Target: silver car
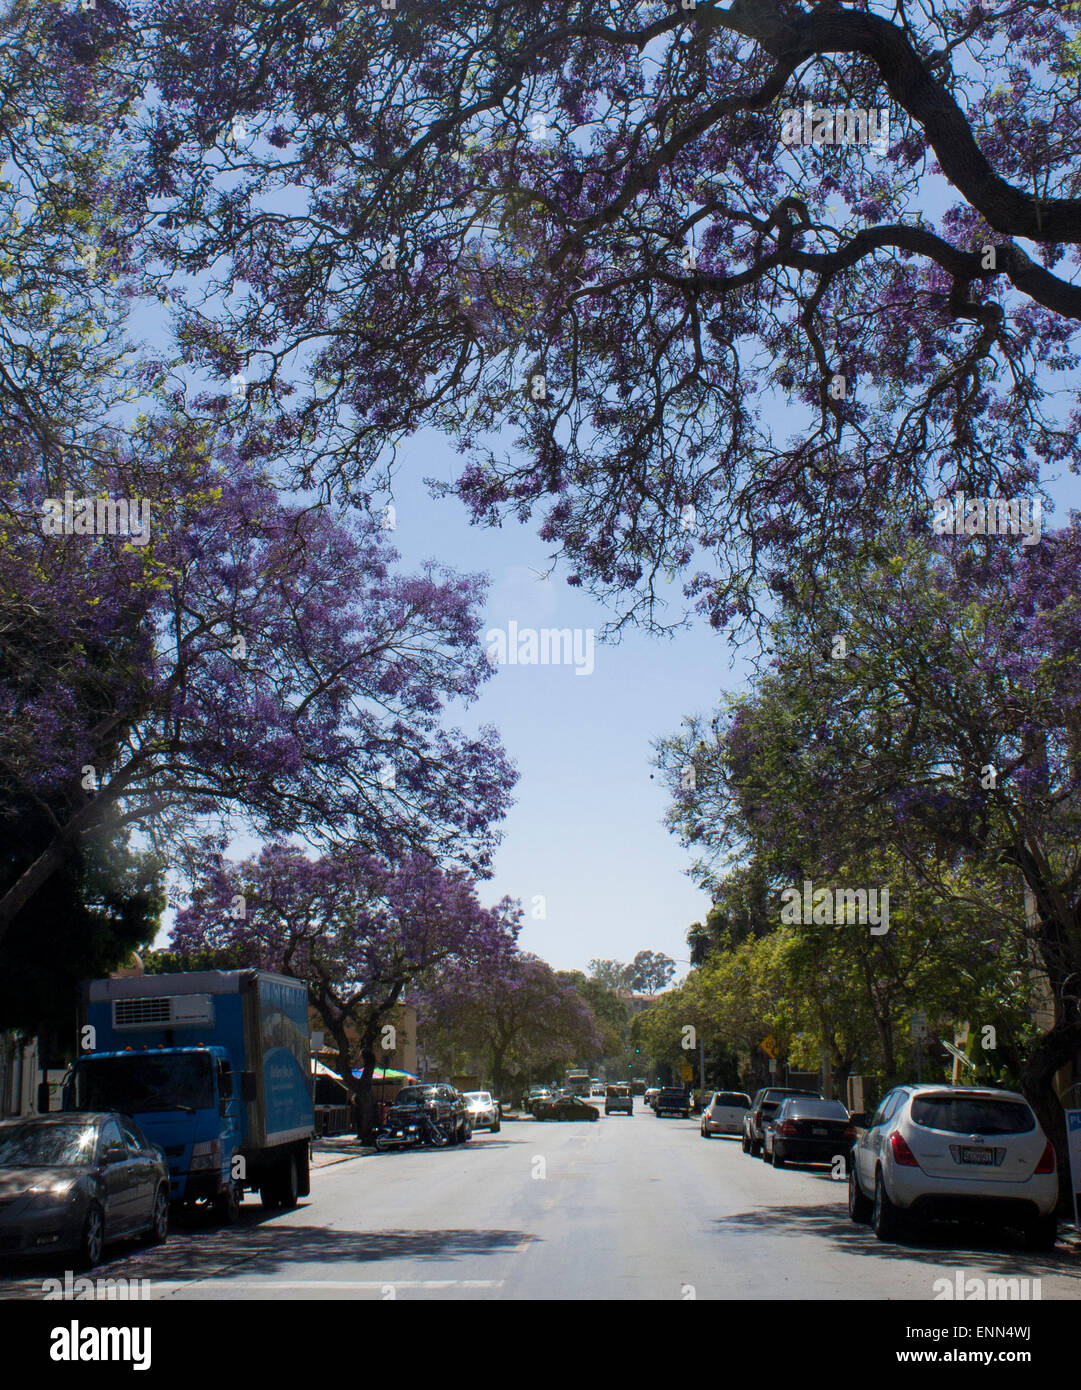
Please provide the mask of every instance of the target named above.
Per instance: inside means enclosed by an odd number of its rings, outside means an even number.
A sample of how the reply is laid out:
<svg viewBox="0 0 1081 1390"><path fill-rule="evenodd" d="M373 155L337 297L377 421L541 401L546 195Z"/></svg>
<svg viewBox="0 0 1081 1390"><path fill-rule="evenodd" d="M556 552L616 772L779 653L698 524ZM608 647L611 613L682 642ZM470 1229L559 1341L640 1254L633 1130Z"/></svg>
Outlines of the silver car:
<svg viewBox="0 0 1081 1390"><path fill-rule="evenodd" d="M714 1134L740 1136L743 1131L743 1120L751 1104L750 1096L745 1093L730 1091L715 1091L702 1112L700 1130L702 1137L711 1138Z"/></svg>
<svg viewBox="0 0 1081 1390"><path fill-rule="evenodd" d="M487 1129L492 1133L499 1133L501 1126L501 1117L498 1102L486 1091L463 1092L463 1098L474 1129Z"/></svg>

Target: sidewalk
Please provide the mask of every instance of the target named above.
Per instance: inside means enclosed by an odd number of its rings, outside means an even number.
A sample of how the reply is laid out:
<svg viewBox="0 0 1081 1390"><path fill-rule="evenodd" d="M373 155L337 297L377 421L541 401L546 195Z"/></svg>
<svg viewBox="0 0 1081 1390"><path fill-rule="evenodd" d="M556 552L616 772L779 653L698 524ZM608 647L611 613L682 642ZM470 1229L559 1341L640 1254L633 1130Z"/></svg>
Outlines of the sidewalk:
<svg viewBox="0 0 1081 1390"><path fill-rule="evenodd" d="M311 1168L321 1168L376 1153L374 1146L364 1144L352 1134L318 1138L312 1142Z"/></svg>

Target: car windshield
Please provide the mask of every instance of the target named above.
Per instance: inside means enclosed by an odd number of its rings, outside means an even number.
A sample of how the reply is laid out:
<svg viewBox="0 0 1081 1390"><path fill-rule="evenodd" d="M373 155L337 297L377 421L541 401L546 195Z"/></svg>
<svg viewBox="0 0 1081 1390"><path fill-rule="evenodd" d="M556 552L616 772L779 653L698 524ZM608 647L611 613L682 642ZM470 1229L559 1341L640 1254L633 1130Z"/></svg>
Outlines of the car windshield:
<svg viewBox="0 0 1081 1390"><path fill-rule="evenodd" d="M207 1053L181 1053L154 1055L133 1052L122 1056L94 1058L81 1062L75 1069L76 1109L90 1111L117 1111L129 1114L175 1110L193 1111L215 1106L212 1059Z"/></svg>
<svg viewBox="0 0 1081 1390"><path fill-rule="evenodd" d="M491 1103L491 1098L489 1094L484 1092L469 1092L464 1094L464 1099L469 1102L476 1104L486 1105Z"/></svg>
<svg viewBox="0 0 1081 1390"><path fill-rule="evenodd" d="M96 1126L83 1123L49 1124L21 1124L0 1130L0 1167L88 1166L94 1161Z"/></svg>
<svg viewBox="0 0 1081 1390"><path fill-rule="evenodd" d="M933 1095L914 1097L910 1114L914 1123L929 1128L956 1134L1002 1135L1026 1133L1035 1129L1035 1118L1029 1106L1023 1102L971 1096Z"/></svg>
<svg viewBox="0 0 1081 1390"><path fill-rule="evenodd" d="M439 1086L418 1086L404 1088L398 1092L395 1101L395 1105L413 1105L420 1104L426 1101L441 1099L441 1092Z"/></svg>

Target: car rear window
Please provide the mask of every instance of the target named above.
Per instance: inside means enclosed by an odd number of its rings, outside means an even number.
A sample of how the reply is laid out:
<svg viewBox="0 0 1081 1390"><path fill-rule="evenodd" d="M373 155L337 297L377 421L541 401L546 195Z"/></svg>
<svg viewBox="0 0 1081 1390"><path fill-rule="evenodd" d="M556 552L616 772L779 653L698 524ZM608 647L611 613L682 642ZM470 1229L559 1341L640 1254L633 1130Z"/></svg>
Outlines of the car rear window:
<svg viewBox="0 0 1081 1390"><path fill-rule="evenodd" d="M841 1102L820 1100L789 1100L787 1113L790 1118L814 1118L848 1121L849 1115L847 1110Z"/></svg>
<svg viewBox="0 0 1081 1390"><path fill-rule="evenodd" d="M1035 1118L1029 1106L1023 1102L988 1098L945 1095L915 1096L912 1103L911 1114L913 1122L925 1127L956 1134L1004 1135L1031 1132L1035 1127Z"/></svg>
<svg viewBox="0 0 1081 1390"><path fill-rule="evenodd" d="M724 1092L715 1094L713 1104L719 1106L748 1108L750 1103L749 1098L743 1093Z"/></svg>

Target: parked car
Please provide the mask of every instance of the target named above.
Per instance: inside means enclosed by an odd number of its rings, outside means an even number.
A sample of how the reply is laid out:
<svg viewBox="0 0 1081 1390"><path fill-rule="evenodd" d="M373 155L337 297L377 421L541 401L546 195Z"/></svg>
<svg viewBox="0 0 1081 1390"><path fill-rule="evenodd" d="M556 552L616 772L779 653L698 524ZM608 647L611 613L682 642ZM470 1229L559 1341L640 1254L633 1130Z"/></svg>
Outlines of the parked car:
<svg viewBox="0 0 1081 1390"><path fill-rule="evenodd" d="M759 1089L743 1119L742 1151L756 1157L762 1154L763 1126L770 1123L784 1099L795 1096L816 1099L822 1099L819 1093L800 1089L769 1087Z"/></svg>
<svg viewBox="0 0 1081 1390"><path fill-rule="evenodd" d="M783 1101L772 1122L765 1127L763 1135L763 1157L778 1169L788 1161L831 1164L838 1155L843 1158L847 1169L853 1144L857 1136L847 1108L840 1101L791 1097Z"/></svg>
<svg viewBox="0 0 1081 1390"><path fill-rule="evenodd" d="M660 1088L656 1087L650 1087L645 1090L643 1097L645 1104L651 1108L654 1106L656 1099L660 1092Z"/></svg>
<svg viewBox="0 0 1081 1390"><path fill-rule="evenodd" d="M659 1090L653 1104L654 1112L658 1117L665 1115L678 1115L684 1118L689 1118L690 1110L690 1098L688 1093L683 1087L664 1087Z"/></svg>
<svg viewBox="0 0 1081 1390"><path fill-rule="evenodd" d="M1024 1229L1033 1249L1052 1249L1057 1237L1058 1181L1054 1148L1022 1094L992 1088L954 1087L926 1083L896 1087L886 1095L856 1144L849 1179L849 1213L854 1222L870 1221L879 1239L891 1241L904 1234L906 1226L929 1220L974 1220Z"/></svg>
<svg viewBox="0 0 1081 1390"><path fill-rule="evenodd" d="M599 1119L599 1110L580 1098L572 1095L561 1098L553 1098L537 1102L534 1112L535 1117L539 1120L580 1120L595 1121Z"/></svg>
<svg viewBox="0 0 1081 1390"><path fill-rule="evenodd" d="M645 1096L647 1088L645 1080L641 1078L636 1078L631 1081L632 1096Z"/></svg>
<svg viewBox="0 0 1081 1390"><path fill-rule="evenodd" d="M31 1116L0 1123L0 1252L7 1254L35 1254L75 1250L80 1268L91 1268L100 1261L106 1243L143 1235L149 1244L165 1242L169 1226L169 1173L164 1152L149 1141L133 1121L112 1111Z"/></svg>
<svg viewBox="0 0 1081 1390"><path fill-rule="evenodd" d="M488 1129L491 1133L499 1133L501 1126L501 1117L498 1103L487 1090L463 1093L463 1097L473 1130L480 1128Z"/></svg>
<svg viewBox="0 0 1081 1390"><path fill-rule="evenodd" d="M616 1083L608 1085L605 1094L605 1104L604 1113L607 1115L618 1112L625 1113L633 1116L633 1099L629 1085Z"/></svg>
<svg viewBox="0 0 1081 1390"><path fill-rule="evenodd" d="M460 1092L449 1084L440 1083L405 1087L398 1092L388 1115L388 1124L392 1124L401 1118L403 1111L415 1110L420 1107L431 1108L432 1117L448 1136L450 1144L460 1144L468 1141L472 1134L472 1125L466 1103Z"/></svg>
<svg viewBox="0 0 1081 1390"><path fill-rule="evenodd" d="M715 1134L738 1135L742 1133L743 1119L751 1104L750 1097L745 1093L730 1091L715 1091L703 1109L700 1127L702 1137L710 1138Z"/></svg>

